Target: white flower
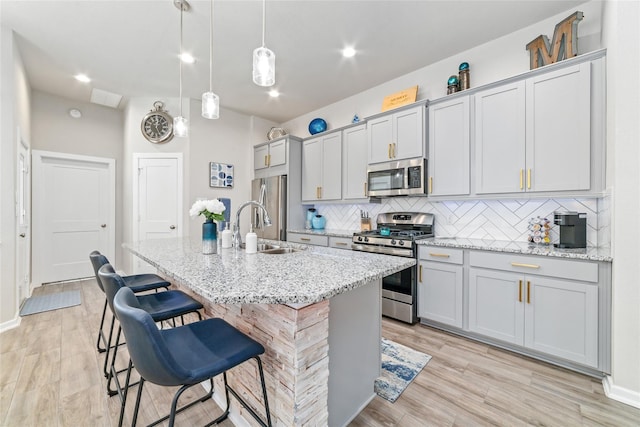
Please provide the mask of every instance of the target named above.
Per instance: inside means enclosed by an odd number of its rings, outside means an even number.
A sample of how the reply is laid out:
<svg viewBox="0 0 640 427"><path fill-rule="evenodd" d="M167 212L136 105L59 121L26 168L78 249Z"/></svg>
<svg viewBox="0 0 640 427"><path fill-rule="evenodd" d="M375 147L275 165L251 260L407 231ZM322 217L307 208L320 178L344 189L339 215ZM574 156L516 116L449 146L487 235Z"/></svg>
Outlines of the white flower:
<svg viewBox="0 0 640 427"><path fill-rule="evenodd" d="M189 212L190 216L194 217L197 216L202 215L206 218L212 220L223 221L224 219L223 213L226 209L224 204L217 199L211 200L199 200L195 201L191 208Z"/></svg>

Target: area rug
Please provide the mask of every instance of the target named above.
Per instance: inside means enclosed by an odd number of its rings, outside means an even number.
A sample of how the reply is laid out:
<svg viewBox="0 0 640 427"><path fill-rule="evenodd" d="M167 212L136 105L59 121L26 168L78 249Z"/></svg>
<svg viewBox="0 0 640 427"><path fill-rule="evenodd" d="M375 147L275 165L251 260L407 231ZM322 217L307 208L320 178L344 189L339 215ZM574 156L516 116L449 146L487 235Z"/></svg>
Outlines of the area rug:
<svg viewBox="0 0 640 427"><path fill-rule="evenodd" d="M70 307L81 304L81 296L79 290L55 293L39 296L31 297L26 300L20 311L20 316L25 316L47 311Z"/></svg>
<svg viewBox="0 0 640 427"><path fill-rule="evenodd" d="M417 351L410 348L386 339L382 337L382 375L375 382L374 390L381 397L391 402L395 402L401 394L420 372L429 361L432 356Z"/></svg>

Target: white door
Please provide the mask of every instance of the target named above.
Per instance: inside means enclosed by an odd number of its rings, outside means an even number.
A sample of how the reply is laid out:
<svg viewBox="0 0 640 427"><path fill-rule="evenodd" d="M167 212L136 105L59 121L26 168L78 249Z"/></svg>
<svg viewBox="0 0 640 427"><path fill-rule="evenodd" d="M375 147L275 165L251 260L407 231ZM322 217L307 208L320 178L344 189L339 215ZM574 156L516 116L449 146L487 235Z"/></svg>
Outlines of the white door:
<svg viewBox="0 0 640 427"><path fill-rule="evenodd" d="M115 160L113 159L39 151L33 150L33 284L37 284L88 277L94 274L88 257L91 251L98 250L111 259L115 254Z"/></svg>
<svg viewBox="0 0 640 427"><path fill-rule="evenodd" d="M24 142L20 139L18 145L16 193L16 207L17 227L18 237L16 243L16 279L17 301L19 307L30 294L30 241L31 237L30 228L30 172L29 149Z"/></svg>
<svg viewBox="0 0 640 427"><path fill-rule="evenodd" d="M134 225L134 240L139 241L182 236L182 155L178 153L171 153L167 154L134 154ZM137 257L134 257L134 272L138 273L155 271Z"/></svg>

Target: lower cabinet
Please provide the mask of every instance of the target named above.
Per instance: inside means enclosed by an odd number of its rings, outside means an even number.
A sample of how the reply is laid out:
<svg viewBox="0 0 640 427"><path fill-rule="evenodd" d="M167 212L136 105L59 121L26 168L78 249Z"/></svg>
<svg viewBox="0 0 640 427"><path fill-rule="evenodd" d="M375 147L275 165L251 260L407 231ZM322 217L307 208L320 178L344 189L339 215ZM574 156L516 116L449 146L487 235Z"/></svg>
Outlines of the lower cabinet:
<svg viewBox="0 0 640 427"><path fill-rule="evenodd" d="M328 246L334 248L351 250L352 243L352 238L350 237L344 237L330 236L328 240Z"/></svg>
<svg viewBox="0 0 640 427"><path fill-rule="evenodd" d="M500 340L592 367L598 368L598 284L565 280L515 272L501 271L471 267L469 271L469 295L468 326L470 331Z"/></svg>
<svg viewBox="0 0 640 427"><path fill-rule="evenodd" d="M461 328L463 324L463 283L462 250L420 246L419 251L418 278L417 295L418 300L417 311L418 317Z"/></svg>
<svg viewBox="0 0 640 427"><path fill-rule="evenodd" d="M324 235L319 235L300 233L287 233L287 241L292 242L310 245L324 246L328 246L328 236Z"/></svg>

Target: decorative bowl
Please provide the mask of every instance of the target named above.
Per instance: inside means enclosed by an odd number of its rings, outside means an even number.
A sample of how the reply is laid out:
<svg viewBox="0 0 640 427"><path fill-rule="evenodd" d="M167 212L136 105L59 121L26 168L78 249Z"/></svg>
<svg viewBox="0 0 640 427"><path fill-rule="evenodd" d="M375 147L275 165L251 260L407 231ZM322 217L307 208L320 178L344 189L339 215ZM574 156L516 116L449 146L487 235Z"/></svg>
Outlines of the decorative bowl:
<svg viewBox="0 0 640 427"><path fill-rule="evenodd" d="M311 135L326 131L327 129L327 124L325 120L321 118L314 118L309 124L308 129Z"/></svg>

